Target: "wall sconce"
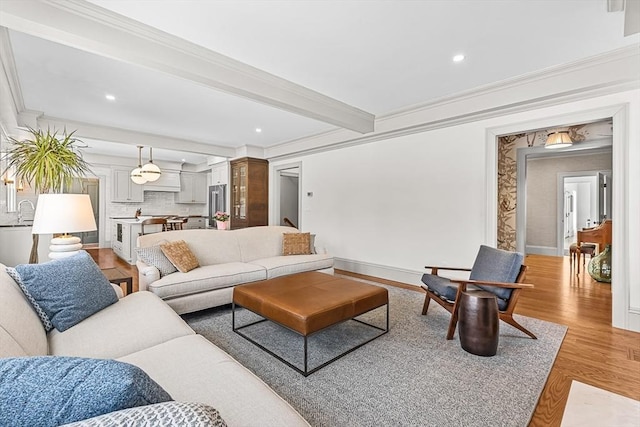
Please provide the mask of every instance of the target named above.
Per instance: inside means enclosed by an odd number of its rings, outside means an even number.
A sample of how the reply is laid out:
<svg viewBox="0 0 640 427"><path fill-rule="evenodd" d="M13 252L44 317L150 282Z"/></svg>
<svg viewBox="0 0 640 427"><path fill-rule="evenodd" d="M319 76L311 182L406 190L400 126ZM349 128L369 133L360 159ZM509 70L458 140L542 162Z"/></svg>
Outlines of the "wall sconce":
<svg viewBox="0 0 640 427"><path fill-rule="evenodd" d="M16 191L24 191L24 184L22 179L20 179L17 186Z"/></svg>

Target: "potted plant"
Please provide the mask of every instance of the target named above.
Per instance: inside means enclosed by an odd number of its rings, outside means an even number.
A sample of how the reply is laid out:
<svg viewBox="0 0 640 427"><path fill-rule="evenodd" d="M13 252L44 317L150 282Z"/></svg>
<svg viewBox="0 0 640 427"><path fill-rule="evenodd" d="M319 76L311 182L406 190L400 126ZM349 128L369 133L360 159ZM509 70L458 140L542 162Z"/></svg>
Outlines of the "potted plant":
<svg viewBox="0 0 640 427"><path fill-rule="evenodd" d="M15 167L16 175L27 181L34 190L40 193L61 192L65 184L71 184L72 178L86 175L90 170L88 163L82 157L75 145L79 141L73 137L75 131L68 134L64 131L62 136L58 138L57 131L52 132L48 129L46 131L28 128L31 138L20 140L10 137L10 145L6 152L7 168Z"/></svg>
<svg viewBox="0 0 640 427"><path fill-rule="evenodd" d="M58 137L57 131L28 128L30 138L20 140L10 137L9 139L10 145L7 150L5 156L7 163L7 170L14 167L16 172L16 176L28 182L31 187L38 193L61 193L65 185L70 185L74 177L81 177L91 172L88 164L82 157L81 153L77 151L76 143L79 142L73 135L75 131L68 134L64 130L62 136ZM37 254L38 235L33 235L33 245L29 262L38 263Z"/></svg>
<svg viewBox="0 0 640 427"><path fill-rule="evenodd" d="M213 217L216 222L216 228L219 230L224 230L228 229L229 214L219 211L215 213L214 217Z"/></svg>

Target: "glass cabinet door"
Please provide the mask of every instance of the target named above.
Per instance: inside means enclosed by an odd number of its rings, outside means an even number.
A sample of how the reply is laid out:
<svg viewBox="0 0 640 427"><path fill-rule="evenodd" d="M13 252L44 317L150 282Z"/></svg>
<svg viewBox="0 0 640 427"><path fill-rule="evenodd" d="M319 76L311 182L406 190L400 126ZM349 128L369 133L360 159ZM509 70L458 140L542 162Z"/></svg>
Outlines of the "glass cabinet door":
<svg viewBox="0 0 640 427"><path fill-rule="evenodd" d="M236 164L232 169L232 200L233 210L232 214L235 219L245 219L247 212L247 164Z"/></svg>
<svg viewBox="0 0 640 427"><path fill-rule="evenodd" d="M239 165L239 215L238 215L240 219L246 219L247 195L247 165Z"/></svg>

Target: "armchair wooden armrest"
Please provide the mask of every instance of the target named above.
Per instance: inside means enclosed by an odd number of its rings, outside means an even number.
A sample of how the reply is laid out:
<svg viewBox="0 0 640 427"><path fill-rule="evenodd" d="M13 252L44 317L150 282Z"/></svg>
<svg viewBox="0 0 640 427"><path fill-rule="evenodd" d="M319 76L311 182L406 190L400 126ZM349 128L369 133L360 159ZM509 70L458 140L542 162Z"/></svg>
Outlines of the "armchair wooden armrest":
<svg viewBox="0 0 640 427"><path fill-rule="evenodd" d="M533 288L534 286L533 284L517 283L494 282L492 281L483 281L459 279L450 279L451 283L455 283L469 285L469 284L474 285L491 286L503 288L521 289L528 288Z"/></svg>
<svg viewBox="0 0 640 427"><path fill-rule="evenodd" d="M441 266L425 266L425 269L431 269L431 274L433 275L437 275L439 269L449 271L471 271L471 269L469 268L446 267Z"/></svg>

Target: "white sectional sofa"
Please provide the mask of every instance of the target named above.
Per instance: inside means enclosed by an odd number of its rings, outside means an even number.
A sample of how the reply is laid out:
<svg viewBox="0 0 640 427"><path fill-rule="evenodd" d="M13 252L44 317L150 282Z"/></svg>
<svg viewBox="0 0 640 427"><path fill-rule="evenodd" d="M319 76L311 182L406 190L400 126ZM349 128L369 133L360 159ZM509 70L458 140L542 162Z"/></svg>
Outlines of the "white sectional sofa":
<svg viewBox="0 0 640 427"><path fill-rule="evenodd" d="M233 287L240 284L257 281L300 272L317 271L333 274L333 257L326 253L283 256L283 233L300 233L296 228L278 226L266 226L234 230L223 230L203 229L172 231L139 236L137 246L143 248L161 244L162 242L184 240L198 260L200 267L185 273L177 272L161 277L158 269L139 260L136 264L139 271L139 287L141 291L148 290L161 298L171 306L177 313L182 314L231 303Z"/></svg>
<svg viewBox="0 0 640 427"><path fill-rule="evenodd" d="M134 364L142 369L177 401L204 403L216 408L228 426L308 426L307 422L286 402L257 377L220 349L192 330L167 304L150 292L134 293L105 308L63 332L54 329L47 334L41 321L19 287L0 264L0 358L49 355L112 359Z"/></svg>

